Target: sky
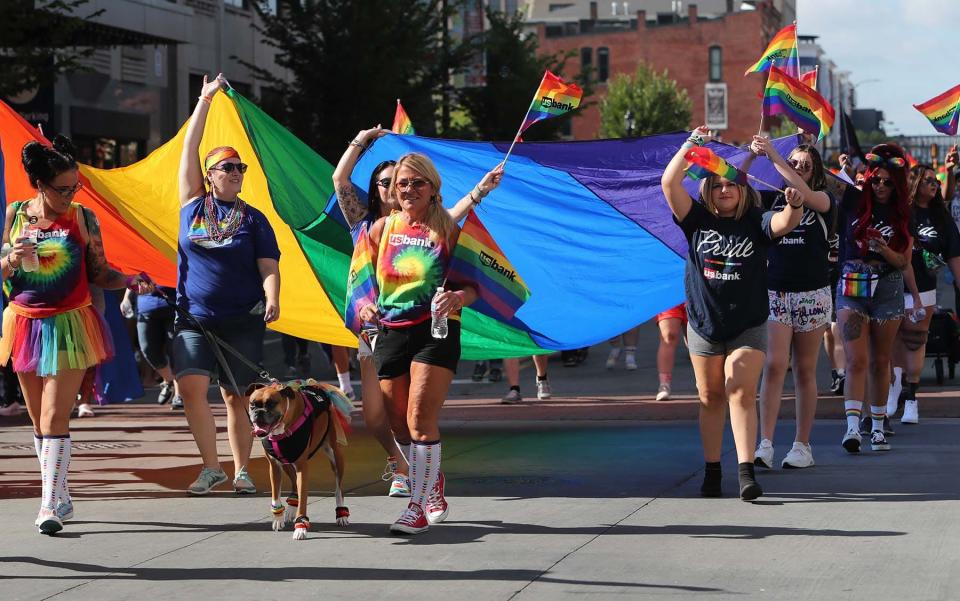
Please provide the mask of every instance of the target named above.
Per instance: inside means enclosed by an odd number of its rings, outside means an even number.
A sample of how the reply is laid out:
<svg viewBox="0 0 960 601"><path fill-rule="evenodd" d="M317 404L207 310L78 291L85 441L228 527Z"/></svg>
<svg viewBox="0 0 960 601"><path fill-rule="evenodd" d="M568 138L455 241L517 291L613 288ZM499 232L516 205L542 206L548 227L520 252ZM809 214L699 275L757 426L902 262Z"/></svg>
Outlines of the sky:
<svg viewBox="0 0 960 601"><path fill-rule="evenodd" d="M960 48L958 29L960 22L960 0L797 0L797 20L799 35L819 35L818 42L828 57L842 70L849 71L852 83L875 79L880 81L861 84L856 88L857 108L876 108L883 111L886 122L885 128L889 134L932 135L937 133L930 124L913 106L936 96L960 83L960 70L956 66Z"/></svg>

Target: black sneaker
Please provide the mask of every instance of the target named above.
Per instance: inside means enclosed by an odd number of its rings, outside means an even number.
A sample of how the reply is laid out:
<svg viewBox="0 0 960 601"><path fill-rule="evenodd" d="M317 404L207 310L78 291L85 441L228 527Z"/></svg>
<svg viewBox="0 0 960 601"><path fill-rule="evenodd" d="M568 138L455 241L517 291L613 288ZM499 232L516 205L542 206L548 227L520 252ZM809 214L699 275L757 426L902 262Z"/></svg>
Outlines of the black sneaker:
<svg viewBox="0 0 960 601"><path fill-rule="evenodd" d="M171 410L174 411L183 410L184 408L183 399L179 394L173 397L171 404Z"/></svg>
<svg viewBox="0 0 960 601"><path fill-rule="evenodd" d="M872 429L872 418L868 415L861 417L860 426L860 432L861 436L870 436Z"/></svg>
<svg viewBox="0 0 960 601"><path fill-rule="evenodd" d="M892 428L891 423L889 416L885 416L883 420L883 432L885 436L891 436L896 435Z"/></svg>
<svg viewBox="0 0 960 601"><path fill-rule="evenodd" d="M160 391L157 400L158 404L163 405L169 402L172 398L174 394L174 387L173 382L163 382L160 388Z"/></svg>
<svg viewBox="0 0 960 601"><path fill-rule="evenodd" d="M502 369L494 367L490 368L488 376L488 381L493 383L502 381Z"/></svg>
<svg viewBox="0 0 960 601"><path fill-rule="evenodd" d="M475 365L473 373L471 377L472 381L477 382L481 382L487 374L488 370L488 363L485 361L478 361Z"/></svg>
<svg viewBox="0 0 960 601"><path fill-rule="evenodd" d="M834 374L830 388L831 393L835 395L843 395L844 389L845 379L845 375L840 375Z"/></svg>

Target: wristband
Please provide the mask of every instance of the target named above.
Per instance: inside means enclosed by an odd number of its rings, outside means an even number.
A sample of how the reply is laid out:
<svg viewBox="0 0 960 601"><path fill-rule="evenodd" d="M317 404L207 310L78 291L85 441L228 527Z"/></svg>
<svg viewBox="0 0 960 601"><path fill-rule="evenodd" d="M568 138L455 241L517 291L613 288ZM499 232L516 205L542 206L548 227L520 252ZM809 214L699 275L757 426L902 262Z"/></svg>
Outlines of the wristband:
<svg viewBox="0 0 960 601"><path fill-rule="evenodd" d="M791 207L795 209L799 209L799 208L803 207L803 202L799 203L800 204L795 205L789 202L786 203Z"/></svg>
<svg viewBox="0 0 960 601"><path fill-rule="evenodd" d="M704 140L701 136L697 135L691 135L686 141L698 146L703 146Z"/></svg>
<svg viewBox="0 0 960 601"><path fill-rule="evenodd" d="M362 151L366 150L367 147L365 146L360 142L356 139L353 139L347 144L351 146L355 146L358 148Z"/></svg>
<svg viewBox="0 0 960 601"><path fill-rule="evenodd" d="M688 141L684 142L681 147L680 150L685 151L694 147L695 145L694 143L688 140Z"/></svg>
<svg viewBox="0 0 960 601"><path fill-rule="evenodd" d="M201 95L197 98L201 101L206 102L204 103L210 104L212 103L212 99L204 96L202 95Z"/></svg>

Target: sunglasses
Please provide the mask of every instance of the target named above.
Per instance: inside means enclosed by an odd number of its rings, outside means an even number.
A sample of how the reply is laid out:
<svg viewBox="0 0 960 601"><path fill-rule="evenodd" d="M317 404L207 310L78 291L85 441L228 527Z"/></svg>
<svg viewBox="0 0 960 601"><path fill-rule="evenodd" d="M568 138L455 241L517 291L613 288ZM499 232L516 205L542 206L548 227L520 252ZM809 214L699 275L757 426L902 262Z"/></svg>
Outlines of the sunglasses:
<svg viewBox="0 0 960 601"><path fill-rule="evenodd" d="M894 181L890 178L881 178L876 176L870 177L870 183L875 186L879 184L890 188L894 187Z"/></svg>
<svg viewBox="0 0 960 601"><path fill-rule="evenodd" d="M83 183L78 181L78 183L72 187L54 186L47 184L44 185L53 190L62 197L70 197L74 196L77 192L83 188Z"/></svg>
<svg viewBox="0 0 960 601"><path fill-rule="evenodd" d="M396 187L401 190L411 188L418 191L424 188L429 182L423 179L412 179L408 180L400 180L396 182Z"/></svg>
<svg viewBox="0 0 960 601"><path fill-rule="evenodd" d="M889 167L902 168L906 165L904 159L897 157L892 157L885 159L879 155L872 153L867 153L865 156L866 162L876 167L887 165Z"/></svg>
<svg viewBox="0 0 960 601"><path fill-rule="evenodd" d="M788 162L793 168L799 171L805 172L809 172L813 170L813 164L806 162L802 162L798 160L791 159Z"/></svg>
<svg viewBox="0 0 960 601"><path fill-rule="evenodd" d="M382 188L389 188L390 185L392 180L391 178L382 178L378 180L377 181L377 185Z"/></svg>
<svg viewBox="0 0 960 601"><path fill-rule="evenodd" d="M210 170L217 170L221 171L225 173L231 173L236 169L240 174L244 174L248 170L248 165L244 163L226 163L219 167L211 167Z"/></svg>

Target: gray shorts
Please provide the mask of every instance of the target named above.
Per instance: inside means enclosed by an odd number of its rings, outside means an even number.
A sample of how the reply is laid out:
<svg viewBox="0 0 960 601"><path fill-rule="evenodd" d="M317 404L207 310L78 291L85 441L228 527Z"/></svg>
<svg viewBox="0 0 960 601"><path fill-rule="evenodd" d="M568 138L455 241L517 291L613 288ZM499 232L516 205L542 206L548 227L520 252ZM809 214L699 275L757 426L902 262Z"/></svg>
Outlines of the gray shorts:
<svg viewBox="0 0 960 601"><path fill-rule="evenodd" d="M227 375L223 373L216 356L203 334L178 320L173 345L173 364L178 378L188 375L205 375L213 379L218 376L220 386L228 390L233 388ZM247 359L258 365L262 363L265 323L260 315L251 315L239 319L204 325L208 332L213 333L240 353ZM221 349L222 354L240 389L237 393L242 394L249 385L259 379L257 372L246 366L230 352Z"/></svg>
<svg viewBox="0 0 960 601"><path fill-rule="evenodd" d="M702 356L725 356L740 348L748 348L766 352L767 344L767 328L766 323L745 330L732 339L721 342L713 342L704 338L695 331L688 322L687 329L687 346L691 354Z"/></svg>
<svg viewBox="0 0 960 601"><path fill-rule="evenodd" d="M837 312L848 310L865 316L874 321L883 321L902 318L904 311L904 282L901 270L894 270L879 278L873 296L868 298L844 296L842 292L842 282L838 284L837 295Z"/></svg>

